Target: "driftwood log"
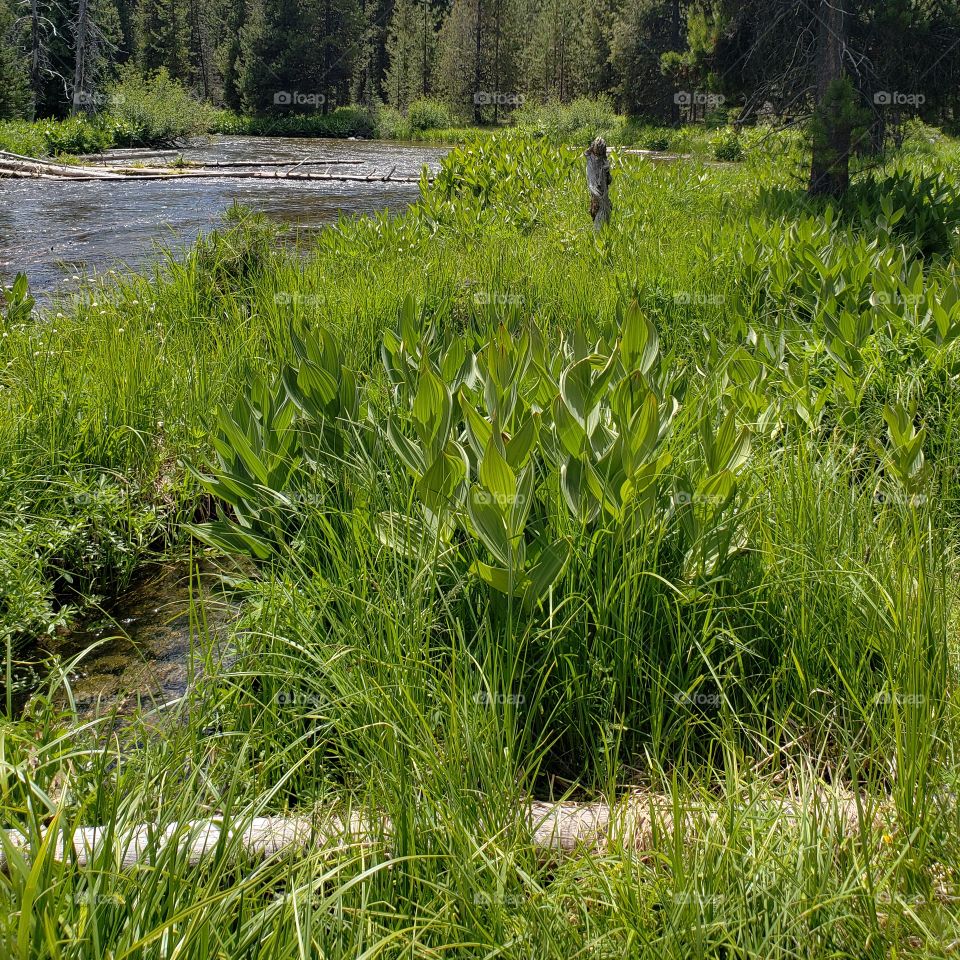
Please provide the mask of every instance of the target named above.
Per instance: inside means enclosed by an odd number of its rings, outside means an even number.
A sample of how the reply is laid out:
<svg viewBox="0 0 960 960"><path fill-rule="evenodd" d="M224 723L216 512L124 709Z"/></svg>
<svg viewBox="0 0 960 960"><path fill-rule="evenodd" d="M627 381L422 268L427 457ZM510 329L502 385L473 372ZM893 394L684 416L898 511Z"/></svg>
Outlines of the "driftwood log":
<svg viewBox="0 0 960 960"><path fill-rule="evenodd" d="M386 175L374 172L364 175L296 172L300 162L283 165L292 167L289 171L201 167L197 168L143 167L96 167L59 164L0 151L0 177L39 179L100 181L131 181L204 178L287 179L295 180L351 182L363 183L372 182L419 184L420 177L394 177L396 166Z"/></svg>
<svg viewBox="0 0 960 960"><path fill-rule="evenodd" d="M174 843L178 857L195 866L225 843L236 854L262 858L287 853L303 853L313 849L340 850L389 840L391 825L387 817L376 821L358 812L335 813L321 810L314 816L265 816L235 820L227 824L215 818L159 828L146 823L116 834L105 827L76 828L65 845L63 833L51 839L54 860L71 859L78 866L86 866L110 848L120 869L131 869ZM533 847L551 854L575 852L602 853L620 844L639 851L652 850L659 835L680 831L688 841L712 825L722 825L730 812L686 810L679 817L669 796L636 792L618 804L531 801L522 813ZM826 834L831 830L843 837L861 835L878 838L891 813L888 804L864 802L848 794L823 794L807 801L783 800L745 808L741 815L775 827L795 824L812 811ZM15 830L6 835L11 846L24 854L29 840ZM7 870L6 844L0 844L0 869Z"/></svg>
<svg viewBox="0 0 960 960"><path fill-rule="evenodd" d="M259 161L251 160L223 161L219 160L202 162L186 161L187 165L184 169L221 169L271 167L330 166L362 165L368 161L360 159L328 160L304 158L300 160L275 160ZM99 165L108 165L111 161L123 159L128 161L138 159L137 157L127 157L123 158L111 156L91 157L85 158ZM115 168L149 172L152 167L159 169L182 169L165 167L159 164L133 168Z"/></svg>
<svg viewBox="0 0 960 960"><path fill-rule="evenodd" d="M586 151L585 155L587 160L586 169L587 183L590 196L590 216L593 221L595 230L600 230L602 226L609 222L612 206L609 195L609 189L612 181L607 146L602 137L597 137Z"/></svg>

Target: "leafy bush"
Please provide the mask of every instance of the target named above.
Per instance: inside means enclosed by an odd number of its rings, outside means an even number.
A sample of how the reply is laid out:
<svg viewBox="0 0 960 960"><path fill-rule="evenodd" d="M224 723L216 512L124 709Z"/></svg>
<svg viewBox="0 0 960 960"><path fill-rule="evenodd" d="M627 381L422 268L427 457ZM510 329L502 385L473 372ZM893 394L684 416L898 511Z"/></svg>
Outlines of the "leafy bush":
<svg viewBox="0 0 960 960"><path fill-rule="evenodd" d="M122 69L119 79L108 88L109 110L101 122L117 146L160 146L174 144L181 140L207 132L210 128L216 113L209 105L197 101L184 86L172 79L164 68L151 75L139 74L132 66Z"/></svg>
<svg viewBox="0 0 960 960"><path fill-rule="evenodd" d="M711 142L714 158L719 161L730 162L737 162L742 160L744 155L743 147L736 131L731 128L724 128L712 138Z"/></svg>
<svg viewBox="0 0 960 960"><path fill-rule="evenodd" d="M48 148L43 132L45 124L22 121L0 121L0 150L19 154L23 156L38 157L46 153Z"/></svg>
<svg viewBox="0 0 960 960"><path fill-rule="evenodd" d="M48 121L43 126L43 133L48 153L53 154L76 154L100 152L111 145L111 137L108 131L84 118L79 116L61 121Z"/></svg>
<svg viewBox="0 0 960 960"><path fill-rule="evenodd" d="M401 111L388 105L381 105L376 108L375 119L375 136L382 139L404 140L409 138L411 131L411 124Z"/></svg>
<svg viewBox="0 0 960 960"><path fill-rule="evenodd" d="M666 151L670 149L670 141L668 137L661 135L653 135L644 142L644 148L648 150L657 151Z"/></svg>
<svg viewBox="0 0 960 960"><path fill-rule="evenodd" d="M588 144L598 135L611 140L622 127L624 121L615 111L611 100L606 97L591 98L581 97L569 104L552 102L542 105L524 105L517 110L514 117L517 126L535 135L544 136L554 141Z"/></svg>
<svg viewBox="0 0 960 960"><path fill-rule="evenodd" d="M442 129L452 125L452 119L448 107L441 101L429 98L423 98L414 101L409 105L407 115L410 126L413 130Z"/></svg>
<svg viewBox="0 0 960 960"><path fill-rule="evenodd" d="M246 117L223 111L216 112L211 119L211 132L262 136L292 136L342 138L351 137L370 138L376 133L376 124L374 116L368 109L356 107L338 107L329 113L291 114L282 116L264 115Z"/></svg>
<svg viewBox="0 0 960 960"><path fill-rule="evenodd" d="M890 229L895 237L913 244L921 256L948 255L954 247L960 226L960 189L942 174L921 175L904 170L900 170L889 176L881 177L872 176L855 184L844 200L844 208L862 222L871 223L877 222Z"/></svg>

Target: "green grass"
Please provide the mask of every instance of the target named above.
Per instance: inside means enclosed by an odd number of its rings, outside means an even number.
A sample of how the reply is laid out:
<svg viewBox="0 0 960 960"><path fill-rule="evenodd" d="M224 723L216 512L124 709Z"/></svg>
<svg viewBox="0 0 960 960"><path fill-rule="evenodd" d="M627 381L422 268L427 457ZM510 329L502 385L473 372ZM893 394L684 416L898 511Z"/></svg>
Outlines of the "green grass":
<svg viewBox="0 0 960 960"><path fill-rule="evenodd" d="M266 224L246 217L154 274L95 285L75 303L4 325L0 361L0 506L27 517L9 525L1 559L39 595L37 622L57 617L65 567L80 589L110 592L147 553L154 526L183 544L185 519L207 520L211 505L184 463L206 470L219 441L213 471L237 482L251 454L216 410L231 412L269 472L265 481L221 491L218 520L245 519L271 546L237 594L245 601L228 662L218 664L199 603L194 614L197 663L207 666L174 723L110 733L109 721L72 727L59 670L21 719L0 727L0 820L32 836L29 856L0 878L0 945L15 957L431 957L947 957L957 941L956 614L958 403L956 399L955 193L912 174L948 170L956 144L911 142L899 160L912 172L827 215L796 188L802 154L748 149L743 164L657 163L623 154L614 161L613 226L597 236L590 227L579 156L523 132L481 138L454 154L420 204L403 216L344 220L295 255L278 249ZM548 447L555 403L542 413L527 551L540 535L570 543L565 568L530 605L484 582L474 562L495 563L455 491L417 483L383 431L388 418L426 450L413 402L432 362L436 379L454 383L443 353L461 347L478 352L480 369L521 357L530 320L541 332L547 366L632 364L616 339L643 315L661 343L648 389L678 399L648 517L573 511ZM230 818L349 805L394 824L389 838L253 863L226 843L200 868L188 868L171 847L153 850L140 870L119 872L110 852L85 867L55 862L40 829ZM660 793L693 820L640 851L616 837L600 853L545 856L515 814L525 796L618 799L632 786ZM278 422L265 395L283 369L308 393L334 348L304 347L323 327L336 342L335 382L354 371L359 407L332 425L304 401ZM423 520L428 505L454 532L418 536L401 552L380 535L384 514ZM68 566L48 529L76 526L76 544L96 543L92 530L130 546L122 562L101 547ZM880 815L852 836L838 837L836 805L851 793ZM530 373L466 395L482 415L517 387L525 403L534 396ZM421 353L407 386L391 390L379 346ZM752 439L726 467L717 463L718 425L726 415ZM0 595L0 621L13 636L19 588ZM895 184L903 215L895 224L879 202ZM473 459L467 479L480 490L494 481ZM774 809L789 796L800 815L775 821ZM933 304L947 304L945 335L935 323ZM717 552L706 548L721 529L732 533ZM500 433L520 432L505 414Z"/></svg>

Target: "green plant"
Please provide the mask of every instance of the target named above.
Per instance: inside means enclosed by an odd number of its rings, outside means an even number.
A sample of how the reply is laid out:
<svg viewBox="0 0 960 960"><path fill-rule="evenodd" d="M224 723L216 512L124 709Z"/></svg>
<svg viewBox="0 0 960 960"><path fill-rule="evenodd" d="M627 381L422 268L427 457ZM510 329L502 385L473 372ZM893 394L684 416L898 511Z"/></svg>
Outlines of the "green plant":
<svg viewBox="0 0 960 960"><path fill-rule="evenodd" d="M412 101L407 109L407 116L410 127L414 130L437 129L449 127L453 125L450 113L445 103L434 99L424 98Z"/></svg>
<svg viewBox="0 0 960 960"><path fill-rule="evenodd" d="M722 129L711 138L712 147L714 159L726 162L737 162L743 159L744 153L740 139L735 129L728 127Z"/></svg>
<svg viewBox="0 0 960 960"><path fill-rule="evenodd" d="M132 65L121 69L117 80L108 87L108 112L99 120L117 146L148 146L173 145L187 138L207 132L213 122L214 112L210 106L196 100L184 86L171 78L164 67L151 74L141 74Z"/></svg>
<svg viewBox="0 0 960 960"><path fill-rule="evenodd" d="M111 145L111 137L108 131L82 117L74 117L67 120L47 122L42 128L47 151L52 154L74 154L99 152Z"/></svg>

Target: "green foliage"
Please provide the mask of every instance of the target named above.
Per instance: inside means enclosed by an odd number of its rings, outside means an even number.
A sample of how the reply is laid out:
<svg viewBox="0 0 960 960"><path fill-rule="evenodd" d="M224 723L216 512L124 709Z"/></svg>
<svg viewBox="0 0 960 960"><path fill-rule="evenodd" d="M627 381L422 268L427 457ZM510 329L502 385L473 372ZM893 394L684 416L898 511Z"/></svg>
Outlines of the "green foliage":
<svg viewBox="0 0 960 960"><path fill-rule="evenodd" d="M0 0L0 120L12 119L26 117L32 114L32 102L27 65L27 59L18 43L19 33L15 26L15 15L8 0Z"/></svg>
<svg viewBox="0 0 960 960"><path fill-rule="evenodd" d="M618 156L613 228L596 237L586 216L580 153L506 133L452 152L419 204L402 215L341 219L304 252L279 250L263 224L236 211L227 230L149 278L123 277L37 315L22 284L7 299L0 358L0 556L8 623L53 630L74 597L56 571L92 570L103 593L144 555L136 532L176 502L208 545L256 558L229 577L245 603L228 637L207 635L202 602L192 608L194 678L181 706L123 728L111 718L77 725L64 668L0 738L1 815L30 836L0 875L0 944L27 956L62 956L65 928L75 955L163 955L172 935L184 956L515 954L524 956L795 957L800 948L839 956L948 954L957 932L950 865L958 861L954 743L958 722L950 641L957 589L958 287L950 259L921 253L897 208L846 211L799 197L789 171L758 158L745 130L746 162L733 166ZM521 806L528 796L618 799L642 782L642 812L668 810L662 829L640 838L605 828L602 856L537 850ZM324 846L252 862L237 847L252 816L333 809L365 816L372 827ZM104 824L106 837L150 821L142 869L117 870L118 842L84 867L39 840L51 820L68 838L78 825ZM178 839L213 811L224 833L202 866L189 866ZM705 152L702 132L676 132L673 146ZM864 814L844 839L835 830L861 802Z"/></svg>
<svg viewBox="0 0 960 960"><path fill-rule="evenodd" d="M151 74L141 74L131 66L120 71L117 81L108 87L109 111L101 122L116 146L153 146L170 145L205 132L210 128L214 114L209 106L196 100L182 84L173 79L163 66Z"/></svg>
<svg viewBox="0 0 960 960"><path fill-rule="evenodd" d="M110 132L80 116L61 121L44 123L42 129L47 153L53 154L76 154L100 152L112 144Z"/></svg>
<svg viewBox="0 0 960 960"><path fill-rule="evenodd" d="M545 104L526 104L514 113L514 122L520 129L533 135L546 137L552 141L587 145L597 136L603 136L609 141L614 140L624 120L616 114L610 97L601 96L596 98L579 98L568 104L552 101Z"/></svg>
<svg viewBox="0 0 960 960"><path fill-rule="evenodd" d="M375 135L375 121L373 115L362 107L339 107L326 114L320 113L276 115L239 116L223 110L216 114L211 125L212 132L231 134L243 134L255 136L292 136L341 138L353 136L366 138Z"/></svg>
<svg viewBox="0 0 960 960"><path fill-rule="evenodd" d="M960 192L955 184L941 173L926 175L901 168L886 176L872 175L854 184L844 202L844 208L865 224L876 223L889 230L892 236L907 243L925 258L936 255L947 256L955 249L960 228Z"/></svg>
<svg viewBox="0 0 960 960"><path fill-rule="evenodd" d="M449 127L453 125L451 115L446 105L441 101L435 99L423 98L412 101L407 110L408 121L412 130L440 129Z"/></svg>
<svg viewBox="0 0 960 960"><path fill-rule="evenodd" d="M725 128L711 138L714 159L726 162L736 162L743 159L744 153L740 139L736 130L732 128Z"/></svg>

